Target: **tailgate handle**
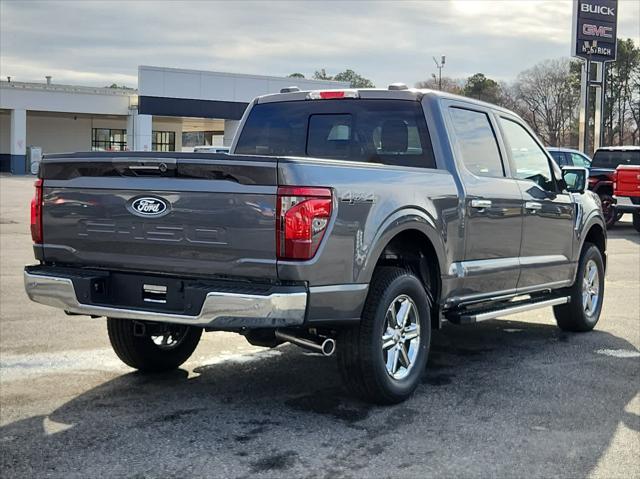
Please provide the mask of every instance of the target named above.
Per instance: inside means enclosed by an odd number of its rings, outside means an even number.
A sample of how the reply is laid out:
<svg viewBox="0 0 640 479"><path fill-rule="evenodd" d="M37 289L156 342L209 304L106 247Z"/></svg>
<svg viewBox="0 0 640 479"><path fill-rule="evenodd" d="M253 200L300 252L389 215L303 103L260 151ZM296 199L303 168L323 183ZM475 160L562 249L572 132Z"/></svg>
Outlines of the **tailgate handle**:
<svg viewBox="0 0 640 479"><path fill-rule="evenodd" d="M166 304L167 300L167 287L165 286L159 285L143 284L143 300L146 302L159 303Z"/></svg>

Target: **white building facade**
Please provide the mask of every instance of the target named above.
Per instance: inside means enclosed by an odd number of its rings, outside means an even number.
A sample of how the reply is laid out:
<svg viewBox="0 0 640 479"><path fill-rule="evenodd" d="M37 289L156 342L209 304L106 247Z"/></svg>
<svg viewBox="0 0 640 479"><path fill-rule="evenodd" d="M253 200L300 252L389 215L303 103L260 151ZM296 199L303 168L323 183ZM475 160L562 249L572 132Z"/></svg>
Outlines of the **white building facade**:
<svg viewBox="0 0 640 479"><path fill-rule="evenodd" d="M304 79L140 66L138 70L138 90L118 88L99 88L56 84L52 82L32 83L0 81L0 171L23 174L29 171L27 154L30 148L40 148L43 154L79 151L181 151L202 145L229 145L237 129L239 121L249 102L256 96L278 92L283 88L294 85L303 90L342 88L348 87L347 83Z"/></svg>

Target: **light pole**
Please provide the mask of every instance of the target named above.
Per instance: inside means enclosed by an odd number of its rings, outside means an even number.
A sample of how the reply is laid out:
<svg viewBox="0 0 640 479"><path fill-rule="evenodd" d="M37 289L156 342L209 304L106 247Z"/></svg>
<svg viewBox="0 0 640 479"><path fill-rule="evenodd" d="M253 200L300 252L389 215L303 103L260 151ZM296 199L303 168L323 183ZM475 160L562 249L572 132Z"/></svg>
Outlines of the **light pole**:
<svg viewBox="0 0 640 479"><path fill-rule="evenodd" d="M442 55L441 58L440 63L434 56L433 59L435 64L438 69L438 89L442 91L442 68L444 67L445 63L445 55Z"/></svg>

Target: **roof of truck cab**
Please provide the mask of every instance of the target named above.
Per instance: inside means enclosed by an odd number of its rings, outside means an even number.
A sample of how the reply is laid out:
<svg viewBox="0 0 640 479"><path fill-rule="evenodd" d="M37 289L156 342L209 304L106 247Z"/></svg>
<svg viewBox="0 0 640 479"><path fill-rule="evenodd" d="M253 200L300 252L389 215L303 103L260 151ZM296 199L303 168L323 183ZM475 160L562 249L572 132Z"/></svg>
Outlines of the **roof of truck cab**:
<svg viewBox="0 0 640 479"><path fill-rule="evenodd" d="M411 88L396 90L392 90L380 88L351 88L347 89L305 90L283 93L267 94L256 98L256 103L269 103L308 100L308 94L314 91L357 91L360 99L391 99L420 101L423 97L427 96L460 101L492 109L502 111L517 116L514 112L500 106L472 98L436 90Z"/></svg>
<svg viewBox="0 0 640 479"><path fill-rule="evenodd" d="M576 149L565 147L557 147L549 146L545 148L549 151L555 151L573 153L579 154L584 156L588 156L582 152Z"/></svg>
<svg viewBox="0 0 640 479"><path fill-rule="evenodd" d="M624 146L612 146L600 147L595 151L636 151L640 150L640 146L628 145Z"/></svg>

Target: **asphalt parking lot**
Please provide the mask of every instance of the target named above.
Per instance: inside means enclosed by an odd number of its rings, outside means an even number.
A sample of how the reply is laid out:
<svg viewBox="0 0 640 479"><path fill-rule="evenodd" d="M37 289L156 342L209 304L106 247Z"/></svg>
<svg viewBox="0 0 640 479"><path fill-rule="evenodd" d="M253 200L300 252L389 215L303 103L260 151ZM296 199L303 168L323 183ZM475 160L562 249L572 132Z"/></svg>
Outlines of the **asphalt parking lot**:
<svg viewBox="0 0 640 479"><path fill-rule="evenodd" d="M270 350L252 347L240 336L224 333L206 333L194 355L179 372L144 377L120 363L110 348L104 320L65 316L62 312L29 302L22 288L22 266L33 261L27 221L32 179L1 177L0 182L1 271L0 286L0 473L2 477L401 477L640 477L640 238L626 217L609 235L609 255L604 310L595 332L571 335L556 329L551 310L542 310L469 326L447 326L435 334L428 369L421 386L410 400L395 407L372 407L347 397L341 386L335 361L285 346Z"/></svg>

